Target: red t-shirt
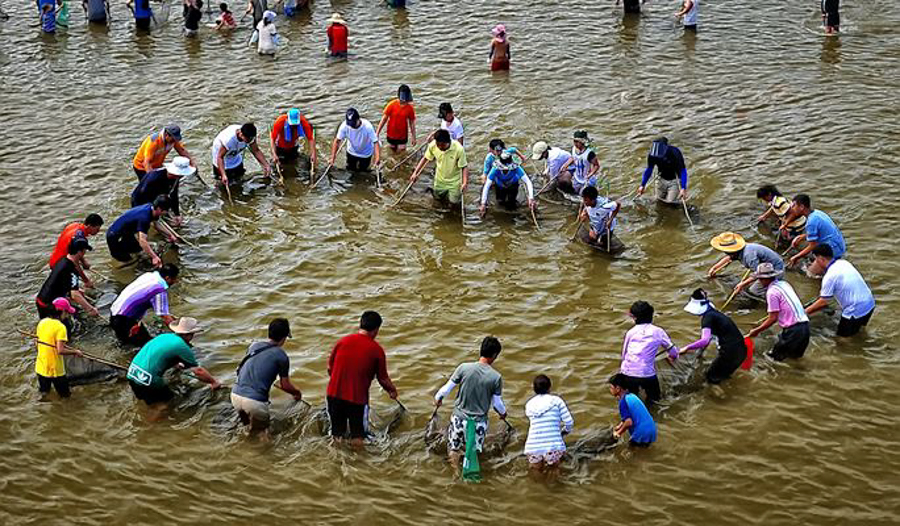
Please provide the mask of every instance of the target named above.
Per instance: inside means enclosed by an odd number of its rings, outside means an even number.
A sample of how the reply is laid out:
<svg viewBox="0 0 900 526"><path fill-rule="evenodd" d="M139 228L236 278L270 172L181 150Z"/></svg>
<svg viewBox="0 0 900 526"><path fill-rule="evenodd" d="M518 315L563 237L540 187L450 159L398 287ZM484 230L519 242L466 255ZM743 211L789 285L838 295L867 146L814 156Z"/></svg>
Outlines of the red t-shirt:
<svg viewBox="0 0 900 526"><path fill-rule="evenodd" d="M374 340L366 335L357 333L343 337L335 344L328 361L328 368L330 372L330 378L326 392L327 396L339 399L359 405L367 404L369 399L369 391L372 380L377 377L379 384L386 389L393 386L387 372L385 354L382 347Z"/></svg>
<svg viewBox="0 0 900 526"><path fill-rule="evenodd" d="M400 141L408 139L408 120L415 120L416 116L412 103L402 104L398 99L394 99L384 109L383 114L388 117L387 128L387 138Z"/></svg>
<svg viewBox="0 0 900 526"><path fill-rule="evenodd" d="M348 45L348 30L346 26L338 24L333 24L327 28L327 34L330 43L329 50L332 54L339 53L347 53Z"/></svg>
<svg viewBox="0 0 900 526"><path fill-rule="evenodd" d="M299 132L295 127L291 127L291 141L289 142L284 140L285 138L284 130L287 119L287 114L278 117L274 123L271 133L271 137L275 139L276 147L284 149L289 149L295 146L299 137ZM311 138L313 133L312 127L305 117L301 114L301 124L305 138Z"/></svg>
<svg viewBox="0 0 900 526"><path fill-rule="evenodd" d="M66 257L68 253L68 246L79 231L81 232L81 237L87 237L84 233L85 227L83 223L76 222L66 226L60 236L49 260L49 267L52 269L58 261Z"/></svg>

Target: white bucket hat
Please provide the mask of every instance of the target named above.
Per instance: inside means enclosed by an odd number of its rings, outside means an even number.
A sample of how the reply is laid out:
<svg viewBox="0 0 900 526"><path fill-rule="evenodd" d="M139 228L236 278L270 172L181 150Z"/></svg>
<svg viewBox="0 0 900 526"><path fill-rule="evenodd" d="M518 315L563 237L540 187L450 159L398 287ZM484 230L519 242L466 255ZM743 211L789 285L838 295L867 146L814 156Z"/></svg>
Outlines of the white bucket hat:
<svg viewBox="0 0 900 526"><path fill-rule="evenodd" d="M196 167L191 166L188 158L176 155L170 163L165 163L165 169L170 173L176 174L180 176L188 176L193 175L196 171Z"/></svg>
<svg viewBox="0 0 900 526"><path fill-rule="evenodd" d="M532 151L532 160L539 160L543 155L549 148L549 145L543 141L539 141L533 144Z"/></svg>
<svg viewBox="0 0 900 526"><path fill-rule="evenodd" d="M168 328L177 334L195 334L203 331L200 327L198 322L195 318L189 317L182 317L176 322L170 323Z"/></svg>
<svg viewBox="0 0 900 526"><path fill-rule="evenodd" d="M710 308L715 306L707 299L701 299L691 298L689 302L685 305L684 310L689 313L698 316L705 314Z"/></svg>

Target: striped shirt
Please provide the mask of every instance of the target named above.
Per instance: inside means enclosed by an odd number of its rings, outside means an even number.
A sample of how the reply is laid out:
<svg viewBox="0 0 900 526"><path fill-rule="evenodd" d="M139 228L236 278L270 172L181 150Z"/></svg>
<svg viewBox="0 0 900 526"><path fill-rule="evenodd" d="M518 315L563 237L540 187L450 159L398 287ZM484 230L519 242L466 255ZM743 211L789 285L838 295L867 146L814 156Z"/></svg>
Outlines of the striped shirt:
<svg viewBox="0 0 900 526"><path fill-rule="evenodd" d="M547 394L533 396L526 404L525 410L530 422L529 431L524 450L524 454L541 454L553 451L565 451L566 447L562 434L562 429L569 433L574 429L574 421L564 401L558 396Z"/></svg>
<svg viewBox="0 0 900 526"><path fill-rule="evenodd" d="M136 279L123 290L114 302L111 308L111 316L119 315L138 320L142 318L148 309L152 307L157 315L169 315L168 299L167 294L168 285L157 271L146 273Z"/></svg>

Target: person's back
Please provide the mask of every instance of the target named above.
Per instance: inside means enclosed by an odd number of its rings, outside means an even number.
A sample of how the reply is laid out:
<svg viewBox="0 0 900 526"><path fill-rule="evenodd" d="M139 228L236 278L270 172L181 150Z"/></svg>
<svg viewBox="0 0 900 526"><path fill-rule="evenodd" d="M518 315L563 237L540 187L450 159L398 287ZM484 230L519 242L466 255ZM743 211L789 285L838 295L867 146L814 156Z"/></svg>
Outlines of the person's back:
<svg viewBox="0 0 900 526"><path fill-rule="evenodd" d="M459 384L459 391L455 401L454 414L462 418L470 417L479 420L485 420L491 407L492 398L502 384L501 375L490 365L480 362L472 362L459 365L450 380Z"/></svg>
<svg viewBox="0 0 900 526"><path fill-rule="evenodd" d="M56 32L56 18L55 13L51 5L45 5L42 12L41 17L41 28L44 33L51 34Z"/></svg>
<svg viewBox="0 0 900 526"><path fill-rule="evenodd" d="M843 256L846 251L846 245L842 233L833 220L829 215L822 211L817 209L812 211L807 218L807 240L828 244L832 249L835 258L839 258Z"/></svg>
<svg viewBox="0 0 900 526"><path fill-rule="evenodd" d="M632 393L626 393L619 401L619 409L621 418L624 421L630 418L632 421L632 425L629 430L631 436L630 441L632 444L646 446L651 444L656 441L657 433L655 422L644 404L638 396Z"/></svg>
<svg viewBox="0 0 900 526"><path fill-rule="evenodd" d="M334 23L327 28L327 34L329 41L329 51L332 56L346 56L348 52L348 30L347 26L339 23Z"/></svg>
<svg viewBox="0 0 900 526"><path fill-rule="evenodd" d="M367 404L369 399L369 389L372 381L385 366L384 350L376 341L369 337L361 334L351 334L340 339L335 346L329 359L330 371L330 378L327 389L327 396L337 398L357 404Z"/></svg>
<svg viewBox="0 0 900 526"><path fill-rule="evenodd" d="M252 13L253 21L253 28L258 30L259 23L262 21L264 12L267 10L267 0L251 0Z"/></svg>
<svg viewBox="0 0 900 526"><path fill-rule="evenodd" d="M543 453L556 450L565 451L565 444L562 438L562 425L571 423L572 419L565 402L559 396L548 394L540 394L531 398L526 404L525 413L529 420L529 429L524 451L525 455Z"/></svg>
<svg viewBox="0 0 900 526"><path fill-rule="evenodd" d="M261 402L269 402L270 388L278 376L285 377L289 376L289 359L285 351L275 343L268 341L252 343L248 349L247 357L240 367L232 393Z"/></svg>
<svg viewBox="0 0 900 526"><path fill-rule="evenodd" d="M61 259L65 258L68 252L68 246L75 237L86 238L84 233L85 227L84 223L80 222L74 222L65 227L59 237L56 245L48 263L49 268L53 268Z"/></svg>
<svg viewBox="0 0 900 526"><path fill-rule="evenodd" d="M107 0L87 0L85 10L86 8L86 17L90 23L107 23Z"/></svg>
<svg viewBox="0 0 900 526"><path fill-rule="evenodd" d="M195 36L199 28L199 24L203 17L202 6L202 0L196 0L190 3L186 6L187 12L184 23L185 33L186 36Z"/></svg>

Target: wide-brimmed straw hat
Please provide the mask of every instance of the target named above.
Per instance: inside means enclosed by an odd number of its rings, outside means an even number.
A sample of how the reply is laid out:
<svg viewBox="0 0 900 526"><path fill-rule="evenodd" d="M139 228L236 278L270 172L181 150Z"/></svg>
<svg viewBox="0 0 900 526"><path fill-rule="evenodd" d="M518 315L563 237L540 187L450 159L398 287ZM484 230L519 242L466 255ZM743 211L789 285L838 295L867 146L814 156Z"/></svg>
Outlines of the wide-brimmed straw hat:
<svg viewBox="0 0 900 526"><path fill-rule="evenodd" d="M775 269L773 264L768 262L764 262L759 264L756 270L752 275L752 277L757 279L762 278L777 278L783 275L784 271Z"/></svg>
<svg viewBox="0 0 900 526"><path fill-rule="evenodd" d="M169 324L169 329L178 334L194 334L202 332L197 319L190 317L180 317L177 322L173 322Z"/></svg>
<svg viewBox="0 0 900 526"><path fill-rule="evenodd" d="M164 165L167 172L181 176L188 176L193 175L196 171L196 167L190 166L190 159L181 156L177 156L173 158L172 162L166 163Z"/></svg>
<svg viewBox="0 0 900 526"><path fill-rule="evenodd" d="M346 25L346 22L339 13L334 13L327 21L328 25L337 24Z"/></svg>
<svg viewBox="0 0 900 526"><path fill-rule="evenodd" d="M717 250L728 253L738 252L746 246L746 242L741 235L731 232L725 232L712 238L710 242L711 246Z"/></svg>

